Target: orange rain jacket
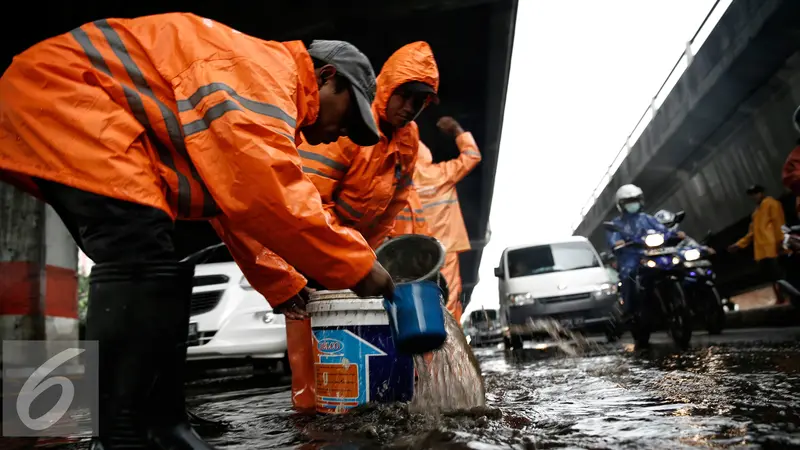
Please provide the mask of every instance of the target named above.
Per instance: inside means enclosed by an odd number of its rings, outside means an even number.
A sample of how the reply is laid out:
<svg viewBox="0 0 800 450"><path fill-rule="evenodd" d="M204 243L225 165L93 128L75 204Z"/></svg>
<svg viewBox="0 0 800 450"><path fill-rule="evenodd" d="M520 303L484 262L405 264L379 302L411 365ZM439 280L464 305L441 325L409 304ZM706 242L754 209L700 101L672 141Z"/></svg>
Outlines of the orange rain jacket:
<svg viewBox="0 0 800 450"><path fill-rule="evenodd" d="M414 175L414 184L422 204L423 215L433 236L440 240L448 252L457 253L470 250L469 237L464 222L457 194L456 184L469 174L481 161L481 155L471 133L466 132L456 137L456 144L460 152L459 158L433 164L430 149L421 142L419 149L418 160Z"/></svg>
<svg viewBox="0 0 800 450"><path fill-rule="evenodd" d="M338 223L359 230L373 248L377 248L391 232L396 216L406 203L410 190L419 142L417 123L412 122L396 131L391 137L381 134L379 143L371 147L360 147L343 137L336 143L318 146L300 145L300 151L304 165L304 171L318 189L326 208L332 210ZM400 48L386 62L377 78L376 98L372 106L373 114L377 122L384 120L389 99L396 88L410 81L425 82L438 91L439 73L431 48L424 42L415 42ZM315 401L315 383L310 320L289 320L287 324L287 346L292 374L292 400L295 408L301 410L313 410Z"/></svg>
<svg viewBox="0 0 800 450"><path fill-rule="evenodd" d="M752 243L754 247L754 259L757 261L768 258L775 258L778 256L779 248L782 245L783 235L781 228L785 223L785 218L783 209L781 203L772 197L767 196L756 209L752 215L752 219L748 233L735 244L741 248L746 248Z"/></svg>
<svg viewBox="0 0 800 450"><path fill-rule="evenodd" d="M268 246L297 268L334 289L354 286L370 269L376 256L355 231L333 225L314 186L304 176L294 137L302 126L315 122L319 108L319 96L313 64L302 42L272 42L250 37L217 22L188 14L175 13L132 19L99 20L43 42L18 55L0 82L0 177L37 196L39 192L30 177L40 177L94 193L161 209L176 219L210 219L254 288L276 305L297 293L306 283L297 273L286 283L289 266L263 247Z"/></svg>
<svg viewBox="0 0 800 450"><path fill-rule="evenodd" d="M796 213L800 216L800 144L795 147L788 157L783 167L782 174L782 179L784 186L792 192L797 197L796 202Z"/></svg>
<svg viewBox="0 0 800 450"><path fill-rule="evenodd" d="M426 219L424 215L422 204L416 188L413 183L404 207L396 217L393 229L389 236L394 237L409 234L420 234L428 236L433 236L430 229L427 225ZM417 165L420 163L418 158ZM424 145L420 142L420 146Z"/></svg>

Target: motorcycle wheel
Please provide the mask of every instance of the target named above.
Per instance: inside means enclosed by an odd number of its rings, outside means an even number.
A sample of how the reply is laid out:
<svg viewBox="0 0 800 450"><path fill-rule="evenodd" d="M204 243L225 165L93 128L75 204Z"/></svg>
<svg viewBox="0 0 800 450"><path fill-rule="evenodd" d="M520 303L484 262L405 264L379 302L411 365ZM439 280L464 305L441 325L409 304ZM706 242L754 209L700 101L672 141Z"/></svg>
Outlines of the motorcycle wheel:
<svg viewBox="0 0 800 450"><path fill-rule="evenodd" d="M684 350L688 348L691 340L692 330L692 315L685 298L685 295L679 282L663 283L658 289L664 303L669 308L668 325L668 330L674 342L680 349Z"/></svg>
<svg viewBox="0 0 800 450"><path fill-rule="evenodd" d="M710 306L706 320L708 333L711 335L718 335L722 333L726 319L724 307L721 302L721 298L716 288L713 287L710 293L711 297L707 300Z"/></svg>
<svg viewBox="0 0 800 450"><path fill-rule="evenodd" d="M634 316L629 324L629 328L636 348L638 349L647 348L649 345L649 341L651 334L651 327L649 318L646 310L642 310L635 313Z"/></svg>

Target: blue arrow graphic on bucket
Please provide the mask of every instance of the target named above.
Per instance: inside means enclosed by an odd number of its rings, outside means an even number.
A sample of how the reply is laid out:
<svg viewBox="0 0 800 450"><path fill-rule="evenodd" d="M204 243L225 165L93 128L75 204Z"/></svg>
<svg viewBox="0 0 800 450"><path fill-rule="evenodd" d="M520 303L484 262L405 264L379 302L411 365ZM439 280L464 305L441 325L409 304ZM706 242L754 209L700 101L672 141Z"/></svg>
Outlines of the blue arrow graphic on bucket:
<svg viewBox="0 0 800 450"><path fill-rule="evenodd" d="M355 401L360 404L370 402L369 375L369 368L370 358L374 356L387 356L382 350L348 330L315 330L314 335L317 342L318 358L318 363L343 365L356 364L358 377L358 397L354 398L350 397L344 398L319 397L324 401L332 401L339 402L343 400Z"/></svg>

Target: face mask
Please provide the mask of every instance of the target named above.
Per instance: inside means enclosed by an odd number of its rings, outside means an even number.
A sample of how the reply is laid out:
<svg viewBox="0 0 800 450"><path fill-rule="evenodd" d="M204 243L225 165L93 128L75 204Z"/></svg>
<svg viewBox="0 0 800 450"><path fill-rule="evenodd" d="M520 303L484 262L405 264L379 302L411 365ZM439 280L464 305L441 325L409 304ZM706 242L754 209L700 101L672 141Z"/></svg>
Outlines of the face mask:
<svg viewBox="0 0 800 450"><path fill-rule="evenodd" d="M639 203L629 203L624 205L624 209L630 214L634 214L639 212L641 208L641 204Z"/></svg>

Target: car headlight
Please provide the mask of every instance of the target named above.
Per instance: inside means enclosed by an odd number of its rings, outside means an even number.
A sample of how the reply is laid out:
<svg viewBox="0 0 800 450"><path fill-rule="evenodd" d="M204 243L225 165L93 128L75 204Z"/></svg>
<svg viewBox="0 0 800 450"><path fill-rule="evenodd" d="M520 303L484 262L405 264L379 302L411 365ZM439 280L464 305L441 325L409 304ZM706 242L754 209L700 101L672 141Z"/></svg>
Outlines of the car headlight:
<svg viewBox="0 0 800 450"><path fill-rule="evenodd" d="M664 235L659 233L654 234L650 234L646 236L644 240L646 245L649 247L656 247L660 246L664 244Z"/></svg>
<svg viewBox="0 0 800 450"><path fill-rule="evenodd" d="M600 285L595 293L596 298L599 298L611 296L617 294L618 290L618 285L610 283L605 283Z"/></svg>
<svg viewBox="0 0 800 450"><path fill-rule="evenodd" d="M518 305L531 304L535 303L535 299L533 295L529 293L522 293L518 294L509 294L508 299L512 305Z"/></svg>
<svg viewBox="0 0 800 450"><path fill-rule="evenodd" d="M698 260L701 256L701 252L697 249L690 249L685 251L683 255L685 260L688 261L693 261Z"/></svg>
<svg viewBox="0 0 800 450"><path fill-rule="evenodd" d="M248 290L252 290L254 289L245 277L243 276L240 281L239 284L242 289Z"/></svg>
<svg viewBox="0 0 800 450"><path fill-rule="evenodd" d="M261 321L268 325L275 321L275 314L271 311L260 311L254 314L253 313L253 318Z"/></svg>

